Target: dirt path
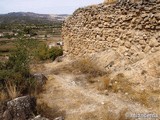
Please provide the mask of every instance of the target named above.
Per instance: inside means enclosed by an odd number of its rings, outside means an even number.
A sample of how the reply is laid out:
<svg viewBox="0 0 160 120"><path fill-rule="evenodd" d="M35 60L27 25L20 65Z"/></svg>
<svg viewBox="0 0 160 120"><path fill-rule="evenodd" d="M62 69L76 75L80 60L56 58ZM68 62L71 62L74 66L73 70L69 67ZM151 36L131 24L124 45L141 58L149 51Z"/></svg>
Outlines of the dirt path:
<svg viewBox="0 0 160 120"><path fill-rule="evenodd" d="M72 74L59 74L57 75L51 74L51 68L56 64L52 63L52 67L51 64L46 65L46 71L42 71L47 74L48 80L46 85L45 86L45 90L44 92L40 94L38 101L41 103L45 103L46 104L51 108L56 108L57 112L64 116L66 120L125 120L125 114L142 113L149 113L150 110L139 104L134 102L123 99L120 95L114 93L110 93L106 95L98 91L95 87L91 87L88 83L83 83L83 81L76 81L77 76ZM83 76L79 76L77 77L81 77Z"/></svg>

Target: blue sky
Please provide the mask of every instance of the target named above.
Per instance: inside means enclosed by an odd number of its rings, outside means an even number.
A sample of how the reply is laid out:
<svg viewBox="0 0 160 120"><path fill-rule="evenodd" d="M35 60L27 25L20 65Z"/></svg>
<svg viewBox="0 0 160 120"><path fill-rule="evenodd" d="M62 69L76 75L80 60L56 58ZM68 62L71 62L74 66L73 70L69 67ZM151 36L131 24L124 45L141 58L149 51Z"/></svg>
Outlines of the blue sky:
<svg viewBox="0 0 160 120"><path fill-rule="evenodd" d="M72 14L77 8L86 6L88 5L101 3L104 1L102 0L0 0L0 14L2 14L12 12L31 12L47 14Z"/></svg>

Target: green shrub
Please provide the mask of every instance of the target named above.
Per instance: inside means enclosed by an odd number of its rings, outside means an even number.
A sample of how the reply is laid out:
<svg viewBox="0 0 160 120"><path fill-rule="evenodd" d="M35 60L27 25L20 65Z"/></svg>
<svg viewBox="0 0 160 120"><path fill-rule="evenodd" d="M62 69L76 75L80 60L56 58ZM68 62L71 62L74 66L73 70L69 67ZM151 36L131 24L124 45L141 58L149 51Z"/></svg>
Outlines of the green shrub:
<svg viewBox="0 0 160 120"><path fill-rule="evenodd" d="M48 47L44 44L39 44L37 49L36 52L36 57L40 60L47 60L48 58L48 53L47 55L48 51Z"/></svg>
<svg viewBox="0 0 160 120"><path fill-rule="evenodd" d="M50 48L45 44L39 44L37 50L37 52L36 57L40 60L48 60L46 59L54 60L59 56L63 55L63 50L61 48L55 47Z"/></svg>
<svg viewBox="0 0 160 120"><path fill-rule="evenodd" d="M58 56L62 56L63 54L63 50L57 47L52 47L52 48L48 50L48 55L51 60L55 60Z"/></svg>
<svg viewBox="0 0 160 120"><path fill-rule="evenodd" d="M18 39L16 43L16 50L10 54L9 59L7 62L3 63L1 61L0 66L0 77L1 89L5 89L7 90L9 96L11 96L10 93L12 93L10 88L12 88L13 87L15 91L14 93L14 95L16 91L20 92L21 94L25 94L31 92L34 88L34 84L35 82L30 73L29 67L30 57L31 56L30 52L33 53L30 51L33 46L31 44L29 40L23 39ZM7 87L7 85L9 89L6 89Z"/></svg>

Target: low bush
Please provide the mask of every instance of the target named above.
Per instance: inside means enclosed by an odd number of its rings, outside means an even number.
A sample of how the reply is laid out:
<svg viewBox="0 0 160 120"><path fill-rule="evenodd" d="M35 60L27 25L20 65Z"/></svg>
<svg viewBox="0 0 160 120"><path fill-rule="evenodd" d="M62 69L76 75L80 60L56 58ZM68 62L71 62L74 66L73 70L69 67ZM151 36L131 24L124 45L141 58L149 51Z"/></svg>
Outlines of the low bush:
<svg viewBox="0 0 160 120"><path fill-rule="evenodd" d="M36 51L36 58L40 60L47 60L48 58L48 47L44 44L40 43L37 48Z"/></svg>
<svg viewBox="0 0 160 120"><path fill-rule="evenodd" d="M62 56L63 54L63 50L61 48L55 47L49 48L46 44L40 43L42 44L39 44L37 49L36 52L36 57L40 60L46 60L50 59L51 60L55 60L58 56Z"/></svg>
<svg viewBox="0 0 160 120"><path fill-rule="evenodd" d="M92 77L102 76L106 74L106 72L100 69L98 65L93 61L89 58L82 58L84 59L80 59L76 61L72 64L72 67L76 70L84 74L87 74Z"/></svg>
<svg viewBox="0 0 160 120"><path fill-rule="evenodd" d="M52 48L48 50L48 55L51 60L55 60L58 56L62 56L63 54L63 50L60 48L56 47L52 47Z"/></svg>
<svg viewBox="0 0 160 120"><path fill-rule="evenodd" d="M32 47L27 43L31 42L31 41L23 39L18 39L16 43L16 50L10 54L9 59L8 61L2 63L1 61L0 64L0 89L4 91L5 91L9 98L14 98L20 95L31 93L34 89L35 84L34 86L35 81L31 75L30 72L29 68L30 54L30 48L28 47Z"/></svg>

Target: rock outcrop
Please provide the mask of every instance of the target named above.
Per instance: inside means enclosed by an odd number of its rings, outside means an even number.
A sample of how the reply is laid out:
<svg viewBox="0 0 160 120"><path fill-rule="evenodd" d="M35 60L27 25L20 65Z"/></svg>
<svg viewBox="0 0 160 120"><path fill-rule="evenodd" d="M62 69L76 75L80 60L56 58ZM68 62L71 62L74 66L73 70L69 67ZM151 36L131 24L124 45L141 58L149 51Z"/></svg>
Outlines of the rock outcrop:
<svg viewBox="0 0 160 120"><path fill-rule="evenodd" d="M45 74L40 73L36 73L32 76L35 78L37 85L37 86L41 86L41 87L46 83L47 79L44 75Z"/></svg>
<svg viewBox="0 0 160 120"><path fill-rule="evenodd" d="M16 98L12 100L7 102L7 106L5 112L4 111L3 116L4 120L25 120L30 118L33 117L34 113L36 110L36 102L35 98L28 96L24 96L22 97Z"/></svg>

